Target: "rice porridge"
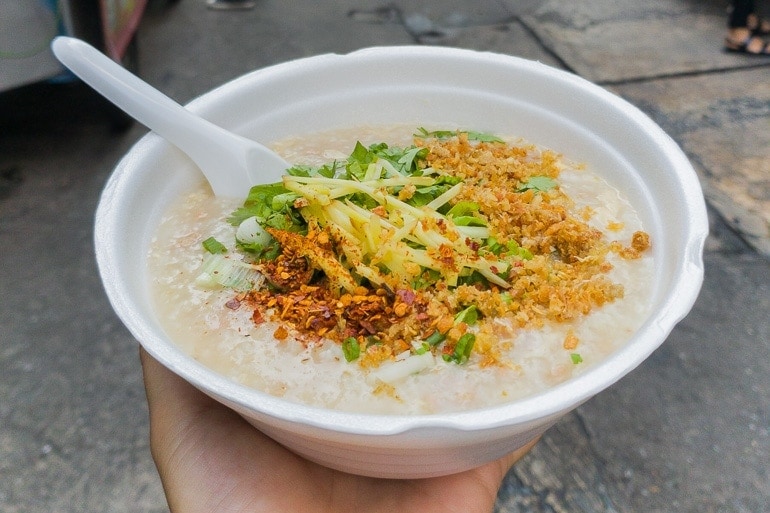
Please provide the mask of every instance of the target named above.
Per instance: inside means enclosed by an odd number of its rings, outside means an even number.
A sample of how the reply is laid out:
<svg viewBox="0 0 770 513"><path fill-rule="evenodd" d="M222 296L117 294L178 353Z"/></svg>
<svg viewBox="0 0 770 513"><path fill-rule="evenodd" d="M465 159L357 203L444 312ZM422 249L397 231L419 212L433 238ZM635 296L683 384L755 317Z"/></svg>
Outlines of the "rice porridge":
<svg viewBox="0 0 770 513"><path fill-rule="evenodd" d="M627 342L648 315L653 277L651 243L637 214L621 193L588 169L529 142L473 132L416 130L412 127L379 127L329 132L280 142L273 146L294 166L283 183L253 188L246 201L214 197L205 182L170 205L150 246L148 264L154 306L167 334L190 356L237 382L295 402L352 412L390 414L425 414L482 408L531 395L576 376Z"/></svg>

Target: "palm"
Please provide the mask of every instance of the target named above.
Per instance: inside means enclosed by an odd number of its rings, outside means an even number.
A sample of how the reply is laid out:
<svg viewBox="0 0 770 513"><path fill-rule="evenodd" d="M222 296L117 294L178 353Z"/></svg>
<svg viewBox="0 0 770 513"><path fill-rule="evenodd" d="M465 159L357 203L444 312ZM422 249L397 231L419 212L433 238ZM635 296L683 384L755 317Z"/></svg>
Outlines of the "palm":
<svg viewBox="0 0 770 513"><path fill-rule="evenodd" d="M338 513L363 511L374 512L488 512L492 510L498 487L508 468L530 448L525 448L503 459L461 474L422 480L383 480L351 475L327 469L296 456L255 429L235 413L206 396L167 370L142 351L142 361L150 410L152 451L164 486L171 510L185 513L206 512L331 512Z"/></svg>

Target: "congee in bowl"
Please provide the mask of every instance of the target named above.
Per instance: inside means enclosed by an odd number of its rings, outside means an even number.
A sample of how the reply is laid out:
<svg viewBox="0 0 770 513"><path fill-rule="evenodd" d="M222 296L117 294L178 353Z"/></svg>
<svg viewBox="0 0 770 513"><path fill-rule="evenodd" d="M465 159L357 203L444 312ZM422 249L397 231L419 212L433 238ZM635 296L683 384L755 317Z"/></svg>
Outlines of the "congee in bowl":
<svg viewBox="0 0 770 513"><path fill-rule="evenodd" d="M527 141L471 131L397 127L362 127L314 134L277 142L274 146L293 164L283 182L254 186L244 201L215 198L203 182L176 201L166 214L149 251L149 267L155 307L166 331L190 356L233 380L285 399L319 407L362 413L393 414L434 414L487 407L540 392L588 369L628 340L646 318L650 306L653 267L650 238L628 198L586 166Z"/></svg>
<svg viewBox="0 0 770 513"><path fill-rule="evenodd" d="M524 446L568 412L638 367L665 339L695 302L703 277L702 249L708 226L702 193L695 172L677 144L637 108L594 84L539 63L503 55L437 47L390 47L299 59L251 72L194 100L186 107L223 127L276 148L293 166L279 184L257 184L238 198L213 198L194 163L154 133L142 138L117 165L102 194L96 216L95 245L100 274L112 306L135 337L158 361L299 455L335 469L376 477L408 478L437 476L470 469Z"/></svg>

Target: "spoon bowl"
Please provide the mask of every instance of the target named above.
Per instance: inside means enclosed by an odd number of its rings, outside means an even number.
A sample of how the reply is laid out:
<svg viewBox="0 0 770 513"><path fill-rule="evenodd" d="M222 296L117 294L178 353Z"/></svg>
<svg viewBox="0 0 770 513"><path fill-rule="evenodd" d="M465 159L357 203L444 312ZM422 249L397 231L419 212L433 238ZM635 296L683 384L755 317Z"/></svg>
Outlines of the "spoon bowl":
<svg viewBox="0 0 770 513"><path fill-rule="evenodd" d="M135 119L176 146L192 159L207 179L215 195L219 196L244 197L252 185L279 181L285 170L291 166L284 159L264 145L228 131L192 113L84 41L66 36L59 36L52 41L52 49L55 56L78 77L102 95Z"/></svg>

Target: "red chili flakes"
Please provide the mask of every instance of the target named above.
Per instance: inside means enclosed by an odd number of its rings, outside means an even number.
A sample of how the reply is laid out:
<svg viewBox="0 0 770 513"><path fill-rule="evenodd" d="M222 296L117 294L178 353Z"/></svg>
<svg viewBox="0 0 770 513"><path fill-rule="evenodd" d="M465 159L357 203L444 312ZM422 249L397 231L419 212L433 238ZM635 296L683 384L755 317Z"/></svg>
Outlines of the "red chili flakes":
<svg viewBox="0 0 770 513"><path fill-rule="evenodd" d="M392 294L383 289L359 287L352 293L339 294L322 281L317 285L301 284L293 290L266 290L249 292L248 299L255 308L254 319L267 317L280 323L302 340L312 341L323 337L340 342L349 337L372 337L394 349L405 344L404 339L411 340L420 330L414 328L429 321L430 317L425 315L427 300L411 290L401 290Z"/></svg>

